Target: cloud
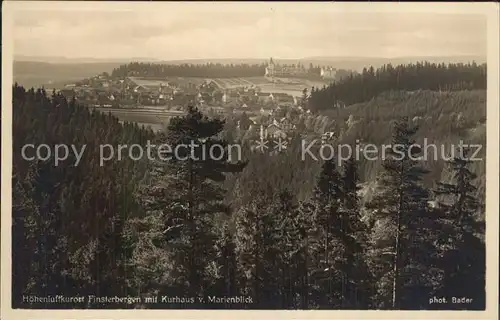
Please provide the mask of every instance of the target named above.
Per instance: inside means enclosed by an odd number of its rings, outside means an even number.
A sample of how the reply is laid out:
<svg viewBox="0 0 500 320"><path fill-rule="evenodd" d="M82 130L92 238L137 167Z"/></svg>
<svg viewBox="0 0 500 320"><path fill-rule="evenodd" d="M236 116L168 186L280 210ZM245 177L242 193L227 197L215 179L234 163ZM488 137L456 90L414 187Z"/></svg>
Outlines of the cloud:
<svg viewBox="0 0 500 320"><path fill-rule="evenodd" d="M483 16L473 15L413 13L361 13L314 11L253 10L245 12L241 10L200 10L190 9L143 11L124 10L120 11L91 11L35 10L19 12L15 17L14 42L16 54L77 57L120 58L143 56L160 59L215 58L239 57L244 58L266 58L270 56L281 58L296 58L319 55L328 56L358 56L441 55L486 54L486 20Z"/></svg>

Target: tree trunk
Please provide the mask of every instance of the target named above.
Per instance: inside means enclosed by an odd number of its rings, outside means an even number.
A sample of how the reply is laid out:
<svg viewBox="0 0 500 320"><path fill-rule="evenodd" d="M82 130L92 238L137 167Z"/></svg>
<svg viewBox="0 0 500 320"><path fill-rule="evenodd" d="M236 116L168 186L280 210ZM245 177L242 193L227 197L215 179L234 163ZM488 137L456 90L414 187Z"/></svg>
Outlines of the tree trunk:
<svg viewBox="0 0 500 320"><path fill-rule="evenodd" d="M392 309L399 309L399 290L400 292L399 283L400 261L400 252L401 230L401 214L399 211L398 218L395 249L394 259L393 272L394 270L393 286Z"/></svg>
<svg viewBox="0 0 500 320"><path fill-rule="evenodd" d="M188 164L189 185L188 186L188 214L187 219L189 231L189 247L190 247L188 256L189 264L188 273L189 271L189 290L193 296L198 293L198 289L197 264L195 260L197 252L195 242L195 232L196 230L194 218L194 182L192 161L193 160L189 159Z"/></svg>
<svg viewBox="0 0 500 320"><path fill-rule="evenodd" d="M301 304L301 308L304 309L308 309L309 289L309 281L308 275L309 277L308 268L308 250L309 246L308 239L306 236L306 243L304 251L304 259L302 271L302 277Z"/></svg>
<svg viewBox="0 0 500 320"><path fill-rule="evenodd" d="M399 309L400 291L399 275L400 271L400 259L401 233L402 215L404 191L403 190L404 164L405 163L401 162L399 190L399 202L397 214L397 224L395 244L394 261L393 269L394 273L392 293L393 293L392 302L392 309Z"/></svg>

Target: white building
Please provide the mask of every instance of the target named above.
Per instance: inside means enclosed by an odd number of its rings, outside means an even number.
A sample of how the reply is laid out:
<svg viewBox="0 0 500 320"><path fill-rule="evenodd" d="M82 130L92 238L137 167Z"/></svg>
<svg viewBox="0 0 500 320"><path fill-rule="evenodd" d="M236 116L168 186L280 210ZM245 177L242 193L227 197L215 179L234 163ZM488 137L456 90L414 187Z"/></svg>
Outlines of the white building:
<svg viewBox="0 0 500 320"><path fill-rule="evenodd" d="M328 68L321 68L320 74L323 79L327 79L331 80L335 79L336 75L336 70L330 67Z"/></svg>
<svg viewBox="0 0 500 320"><path fill-rule="evenodd" d="M291 77L299 75L304 75L308 73L304 66L299 61L297 65L285 65L275 64L272 58L271 58L265 70L265 77Z"/></svg>

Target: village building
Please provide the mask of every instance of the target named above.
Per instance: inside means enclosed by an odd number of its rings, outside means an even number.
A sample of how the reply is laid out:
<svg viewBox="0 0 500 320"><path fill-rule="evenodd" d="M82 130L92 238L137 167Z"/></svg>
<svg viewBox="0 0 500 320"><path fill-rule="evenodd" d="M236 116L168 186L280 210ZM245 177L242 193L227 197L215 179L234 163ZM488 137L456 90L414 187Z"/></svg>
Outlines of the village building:
<svg viewBox="0 0 500 320"><path fill-rule="evenodd" d="M284 65L276 64L271 57L270 60L265 70L265 77L291 77L295 76L306 75L308 71L300 62L296 65Z"/></svg>
<svg viewBox="0 0 500 320"><path fill-rule="evenodd" d="M250 93L248 92L243 92L245 93L240 93L240 100L244 103L253 103L257 102L257 97L255 96L255 92Z"/></svg>
<svg viewBox="0 0 500 320"><path fill-rule="evenodd" d="M336 77L337 71L331 67L327 67L329 68L321 68L320 74L323 79L328 80L334 80Z"/></svg>
<svg viewBox="0 0 500 320"><path fill-rule="evenodd" d="M216 114L224 114L226 111L226 109L222 107L212 106L207 109Z"/></svg>
<svg viewBox="0 0 500 320"><path fill-rule="evenodd" d="M333 131L330 131L323 133L321 137L322 142L324 143L324 142L332 140L335 136L335 133Z"/></svg>
<svg viewBox="0 0 500 320"><path fill-rule="evenodd" d="M268 94L270 93L256 92L255 95L257 99L257 103L264 104L270 101L272 101L272 95Z"/></svg>
<svg viewBox="0 0 500 320"><path fill-rule="evenodd" d="M240 97L239 93L236 91L230 90L232 91L226 91L222 97L223 104L224 103L229 103L238 101Z"/></svg>
<svg viewBox="0 0 500 320"><path fill-rule="evenodd" d="M135 86L133 90L134 92L139 93L149 92L148 88L144 87L145 86L137 85L139 86Z"/></svg>
<svg viewBox="0 0 500 320"><path fill-rule="evenodd" d="M288 118L284 117L278 120L278 119L273 117L267 121L263 118L260 119L267 122L264 123L260 122L260 126L259 139L287 139L287 136L297 128Z"/></svg>
<svg viewBox="0 0 500 320"><path fill-rule="evenodd" d="M214 81L212 80L208 80L198 88L203 92L207 92L211 93L215 91L220 89L219 85Z"/></svg>
<svg viewBox="0 0 500 320"><path fill-rule="evenodd" d="M281 128L279 124L276 120L273 120L273 122L267 126L261 125L260 130L260 138L263 139L270 139L268 138L277 139L284 139L286 138L286 134Z"/></svg>
<svg viewBox="0 0 500 320"><path fill-rule="evenodd" d="M281 106L290 107L294 106L295 104L293 96L290 95L285 93L274 93L273 96L276 103Z"/></svg>
<svg viewBox="0 0 500 320"><path fill-rule="evenodd" d="M293 125L289 119L285 117L280 120L279 124L282 130L286 132L291 131L293 129Z"/></svg>

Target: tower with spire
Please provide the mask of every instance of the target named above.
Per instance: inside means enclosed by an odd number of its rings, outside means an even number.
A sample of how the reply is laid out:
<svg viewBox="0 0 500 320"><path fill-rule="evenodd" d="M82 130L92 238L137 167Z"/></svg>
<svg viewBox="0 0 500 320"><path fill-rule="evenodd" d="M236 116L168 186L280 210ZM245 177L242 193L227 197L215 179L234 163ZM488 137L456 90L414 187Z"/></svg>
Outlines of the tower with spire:
<svg viewBox="0 0 500 320"><path fill-rule="evenodd" d="M267 67L266 68L265 72L265 76L270 77L274 77L275 71L275 65L272 57L271 57Z"/></svg>

